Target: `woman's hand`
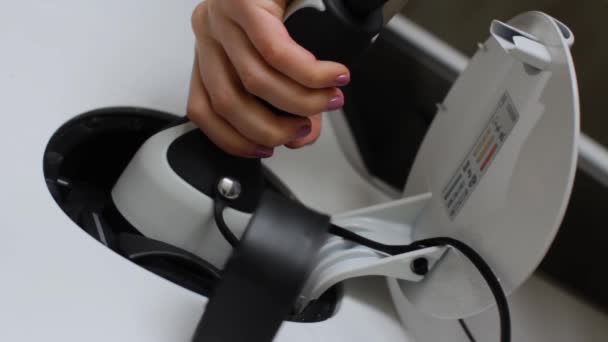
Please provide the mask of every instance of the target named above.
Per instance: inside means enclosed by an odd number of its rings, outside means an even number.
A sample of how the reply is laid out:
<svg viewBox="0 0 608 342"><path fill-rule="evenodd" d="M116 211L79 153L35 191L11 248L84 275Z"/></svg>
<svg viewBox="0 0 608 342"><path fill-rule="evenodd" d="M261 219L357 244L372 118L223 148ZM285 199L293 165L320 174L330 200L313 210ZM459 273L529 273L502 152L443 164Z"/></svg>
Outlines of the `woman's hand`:
<svg viewBox="0 0 608 342"><path fill-rule="evenodd" d="M312 54L292 40L283 24L286 0L208 0L197 6L192 18L193 29L197 40L196 55L192 76L187 116L217 145L230 154L247 157L265 158L272 156L275 146L286 145L292 148L298 148L312 143L319 137L321 126L321 112L340 108L344 103L343 93L336 87L346 85L350 80L349 70L343 65L328 61L319 61ZM255 97L260 98L280 109L298 115L294 117L277 116Z"/></svg>

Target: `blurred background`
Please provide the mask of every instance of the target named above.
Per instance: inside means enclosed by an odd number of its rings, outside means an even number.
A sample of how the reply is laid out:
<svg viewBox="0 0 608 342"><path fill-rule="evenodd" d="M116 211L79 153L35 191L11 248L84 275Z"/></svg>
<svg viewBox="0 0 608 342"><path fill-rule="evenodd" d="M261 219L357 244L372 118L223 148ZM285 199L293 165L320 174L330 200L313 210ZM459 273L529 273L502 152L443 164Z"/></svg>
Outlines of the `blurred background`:
<svg viewBox="0 0 608 342"><path fill-rule="evenodd" d="M576 41L572 50L578 74L581 99L582 125L583 131L604 146L608 146L608 116L602 102L605 96L603 92L608 88L604 82L608 74L608 46L605 46L607 29L603 24L608 20L608 0L561 1L557 0L512 0L506 1L478 0L443 1L437 0L411 0L403 14L469 56L475 53L477 46L476 42L486 41L489 33L489 22L494 19L505 21L524 11L538 10L549 14L565 23L574 32Z"/></svg>

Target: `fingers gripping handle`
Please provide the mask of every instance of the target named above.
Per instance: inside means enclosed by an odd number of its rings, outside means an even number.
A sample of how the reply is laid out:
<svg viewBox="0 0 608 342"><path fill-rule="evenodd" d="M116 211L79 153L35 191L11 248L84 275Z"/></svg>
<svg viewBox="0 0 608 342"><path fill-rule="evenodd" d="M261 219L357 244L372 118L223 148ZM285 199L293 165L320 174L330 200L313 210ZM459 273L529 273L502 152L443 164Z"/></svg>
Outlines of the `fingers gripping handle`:
<svg viewBox="0 0 608 342"><path fill-rule="evenodd" d="M383 19L381 6L372 11L367 15L362 17L352 12L349 3L353 1L341 0L296 0L286 9L284 23L293 40L309 51L318 59L337 62L350 66L373 42L374 37L379 33L383 26ZM276 114L289 116L294 115L281 110L261 100ZM354 0L355 3L363 0Z"/></svg>
<svg viewBox="0 0 608 342"><path fill-rule="evenodd" d="M350 1L342 0L307 0L301 1L295 0L286 11L284 23L292 39L315 55L318 59L332 61L349 65L373 43L373 39L381 30L383 26L383 18L381 6L363 17L357 16L350 10Z"/></svg>
<svg viewBox="0 0 608 342"><path fill-rule="evenodd" d="M383 26L383 19L382 8L378 8L364 17L353 15L347 2L356 2L364 0L294 0L286 10L284 23L293 40L309 51L318 59L337 62L350 66L373 42L374 37L380 32ZM257 98L275 113L284 116L294 116L294 114L288 113L273 106L262 99Z"/></svg>

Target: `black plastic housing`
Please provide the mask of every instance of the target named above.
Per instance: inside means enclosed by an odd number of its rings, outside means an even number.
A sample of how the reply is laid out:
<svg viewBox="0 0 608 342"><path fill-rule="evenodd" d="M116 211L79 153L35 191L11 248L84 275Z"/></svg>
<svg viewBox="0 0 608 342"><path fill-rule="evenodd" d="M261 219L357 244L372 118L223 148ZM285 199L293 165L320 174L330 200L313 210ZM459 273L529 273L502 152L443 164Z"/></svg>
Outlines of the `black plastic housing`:
<svg viewBox="0 0 608 342"><path fill-rule="evenodd" d="M293 40L313 54L317 59L338 62L350 67L373 43L374 37L378 35L383 27L383 20L382 7L364 17L360 17L351 12L345 5L344 0L324 0L325 10L321 11L313 6L301 8L288 17L284 23ZM272 106L263 101L275 114L288 116L293 115Z"/></svg>
<svg viewBox="0 0 608 342"><path fill-rule="evenodd" d="M338 62L349 66L373 44L373 39L383 29L383 17L381 7L364 18L357 17L346 8L343 0L324 0L325 10L321 11L313 7L303 7L286 19L285 25L292 38L299 44L315 55L316 59Z"/></svg>

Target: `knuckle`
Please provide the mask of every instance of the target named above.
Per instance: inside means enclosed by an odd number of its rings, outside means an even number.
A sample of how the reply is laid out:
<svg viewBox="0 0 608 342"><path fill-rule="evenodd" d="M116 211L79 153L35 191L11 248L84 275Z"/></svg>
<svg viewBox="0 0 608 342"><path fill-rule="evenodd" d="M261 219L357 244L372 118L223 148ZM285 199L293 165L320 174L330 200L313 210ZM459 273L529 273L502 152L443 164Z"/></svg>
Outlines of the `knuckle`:
<svg viewBox="0 0 608 342"><path fill-rule="evenodd" d="M187 106L186 114L188 117L188 118L192 120L196 115L196 113L197 107L190 101Z"/></svg>
<svg viewBox="0 0 608 342"><path fill-rule="evenodd" d="M203 116L204 112L206 109L204 105L199 101L193 100L195 99L190 99L190 101L188 101L187 108L187 115L189 119L195 122L199 121L202 116Z"/></svg>
<svg viewBox="0 0 608 342"><path fill-rule="evenodd" d="M190 122L191 122L198 127L202 127L206 126L209 121L209 113L206 109L199 106L189 105L188 106L186 115Z"/></svg>
<svg viewBox="0 0 608 342"><path fill-rule="evenodd" d="M205 18L207 9L207 5L206 2L201 2L203 3L198 4L193 11L191 18L191 24L192 28L195 33L199 33L202 31L204 18Z"/></svg>
<svg viewBox="0 0 608 342"><path fill-rule="evenodd" d="M198 116L191 107L189 104L188 106L186 115L189 120L194 123L198 125Z"/></svg>
<svg viewBox="0 0 608 342"><path fill-rule="evenodd" d="M264 79L261 73L257 68L253 67L249 67L244 70L241 76L241 81L245 89L250 93L255 95L259 95L263 93L264 87Z"/></svg>
<svg viewBox="0 0 608 342"><path fill-rule="evenodd" d="M268 62L273 65L281 65L285 63L286 59L286 50L284 45L276 44L267 41L263 43L261 49L261 53Z"/></svg>
<svg viewBox="0 0 608 342"><path fill-rule="evenodd" d="M223 116L230 116L233 111L234 103L233 99L228 92L222 91L217 91L210 94L209 95L212 106L214 111L219 114Z"/></svg>

